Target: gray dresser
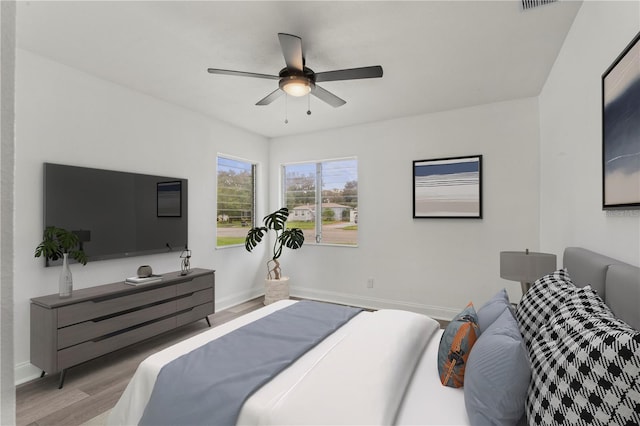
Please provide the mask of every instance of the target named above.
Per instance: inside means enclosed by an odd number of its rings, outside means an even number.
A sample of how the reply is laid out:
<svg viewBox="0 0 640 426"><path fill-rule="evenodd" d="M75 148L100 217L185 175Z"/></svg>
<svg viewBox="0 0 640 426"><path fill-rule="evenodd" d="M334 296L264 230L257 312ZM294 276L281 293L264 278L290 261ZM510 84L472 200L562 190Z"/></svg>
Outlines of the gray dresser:
<svg viewBox="0 0 640 426"><path fill-rule="evenodd" d="M49 374L61 372L59 388L63 386L66 369L89 360L195 321L208 318L215 310L215 271L195 268L187 276L181 276L179 272L164 274L160 281L141 285L130 285L123 282L112 283L74 291L70 298L61 298L56 294L31 299L31 322L30 351L31 363Z"/></svg>

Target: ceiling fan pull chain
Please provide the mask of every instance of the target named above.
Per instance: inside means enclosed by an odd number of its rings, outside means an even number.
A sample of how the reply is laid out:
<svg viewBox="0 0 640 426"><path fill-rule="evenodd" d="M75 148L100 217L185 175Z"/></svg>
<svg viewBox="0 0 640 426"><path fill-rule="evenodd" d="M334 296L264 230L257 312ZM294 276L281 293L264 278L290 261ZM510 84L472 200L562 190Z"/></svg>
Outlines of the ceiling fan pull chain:
<svg viewBox="0 0 640 426"><path fill-rule="evenodd" d="M308 99L308 108L307 115L311 115L310 104L310 102L311 96L309 92Z"/></svg>
<svg viewBox="0 0 640 426"><path fill-rule="evenodd" d="M284 123L287 124L288 124L288 96L285 92L285 119Z"/></svg>

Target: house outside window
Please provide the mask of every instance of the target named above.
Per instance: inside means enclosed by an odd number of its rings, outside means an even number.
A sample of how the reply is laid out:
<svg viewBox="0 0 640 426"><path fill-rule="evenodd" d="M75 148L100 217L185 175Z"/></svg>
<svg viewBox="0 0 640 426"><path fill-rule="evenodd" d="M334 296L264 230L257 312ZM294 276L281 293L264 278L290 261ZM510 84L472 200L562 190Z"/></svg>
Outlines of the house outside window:
<svg viewBox="0 0 640 426"><path fill-rule="evenodd" d="M256 164L248 161L222 155L218 155L217 160L217 236L216 247L222 247L240 245L244 244L247 231L253 226L255 215Z"/></svg>
<svg viewBox="0 0 640 426"><path fill-rule="evenodd" d="M321 244L351 246L358 246L358 224L357 159L353 158L289 164L282 166L283 203L290 211L288 226L301 228L305 235L305 244Z"/></svg>

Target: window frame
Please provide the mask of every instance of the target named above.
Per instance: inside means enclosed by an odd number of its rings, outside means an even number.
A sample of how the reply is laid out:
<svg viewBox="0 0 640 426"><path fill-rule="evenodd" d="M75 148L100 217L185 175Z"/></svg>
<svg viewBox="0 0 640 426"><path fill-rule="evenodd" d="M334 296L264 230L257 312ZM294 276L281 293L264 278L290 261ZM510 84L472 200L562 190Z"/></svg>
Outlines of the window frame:
<svg viewBox="0 0 640 426"><path fill-rule="evenodd" d="M359 234L356 235L356 242L353 244L343 244L328 242L322 242L322 183L322 165L326 163L351 160L355 161L356 167L356 182L359 182L359 177L358 156L350 156L317 160L293 161L285 163L281 163L280 168L280 202L282 206L286 206L287 189L286 188L286 167L296 165L315 164L315 198L314 203L316 211L321 213L315 215L315 239L312 241L304 241L310 245L319 246L336 247L355 248L359 247ZM295 219L295 214L290 213L290 218ZM359 205L359 191L358 193L358 203Z"/></svg>

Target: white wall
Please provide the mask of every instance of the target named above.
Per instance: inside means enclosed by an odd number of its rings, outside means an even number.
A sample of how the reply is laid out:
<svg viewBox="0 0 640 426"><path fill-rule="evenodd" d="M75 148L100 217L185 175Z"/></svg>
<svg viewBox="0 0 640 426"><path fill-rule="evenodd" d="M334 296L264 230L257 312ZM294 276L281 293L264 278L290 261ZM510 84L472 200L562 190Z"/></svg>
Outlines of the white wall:
<svg viewBox="0 0 640 426"><path fill-rule="evenodd" d="M601 114L601 76L637 33L640 29L640 1L585 1L577 15L540 97L541 181L541 246L543 250L560 254L565 246L581 246L640 266L640 210L606 212L602 211L601 155L602 137Z"/></svg>
<svg viewBox="0 0 640 426"><path fill-rule="evenodd" d="M16 80L16 184L15 261L16 280L15 289L15 356L18 382L32 376L35 370L29 363L29 298L56 293L59 267L45 268L42 258L34 258L33 253L42 236L42 162L48 162L179 177L189 179L189 245L193 255L191 262L192 267L216 269L216 305L218 309L256 296L262 291L262 276L254 272L261 267L262 257L258 254L249 255L241 248L215 250L216 202L216 156L219 152L257 161L259 178L263 183L267 180L268 141L264 138L97 78L18 48ZM165 254L91 262L84 267L75 263L72 268L75 289L119 281L135 274L138 265L148 264L158 273L178 270L180 266L179 251ZM258 205L265 205L265 194L259 194Z"/></svg>
<svg viewBox="0 0 640 426"><path fill-rule="evenodd" d="M14 313L13 300L13 264L14 252L13 248L14 222L14 152L15 148L14 137L14 82L15 60L15 2L5 1L0 3L0 68L3 72L0 76L0 168L1 172L0 187L0 233L1 237L0 250L0 406L0 424L5 425L15 424L15 400L13 342Z"/></svg>
<svg viewBox="0 0 640 426"><path fill-rule="evenodd" d="M359 171L359 248L304 245L300 250L286 252L282 258L283 271L292 278L293 294L374 307L394 306L427 313L439 318L450 318L470 301L480 304L504 286L515 301L521 296L519 283L502 280L499 276L499 250L538 249L539 239L538 190L539 183L538 110L537 98L530 98L434 114L425 115L305 135L272 139L270 154L270 204L272 211L279 206L280 165L289 162L357 156ZM483 193L484 219L412 219L412 161L424 159L483 154ZM369 276L375 279L374 289L365 288Z"/></svg>

